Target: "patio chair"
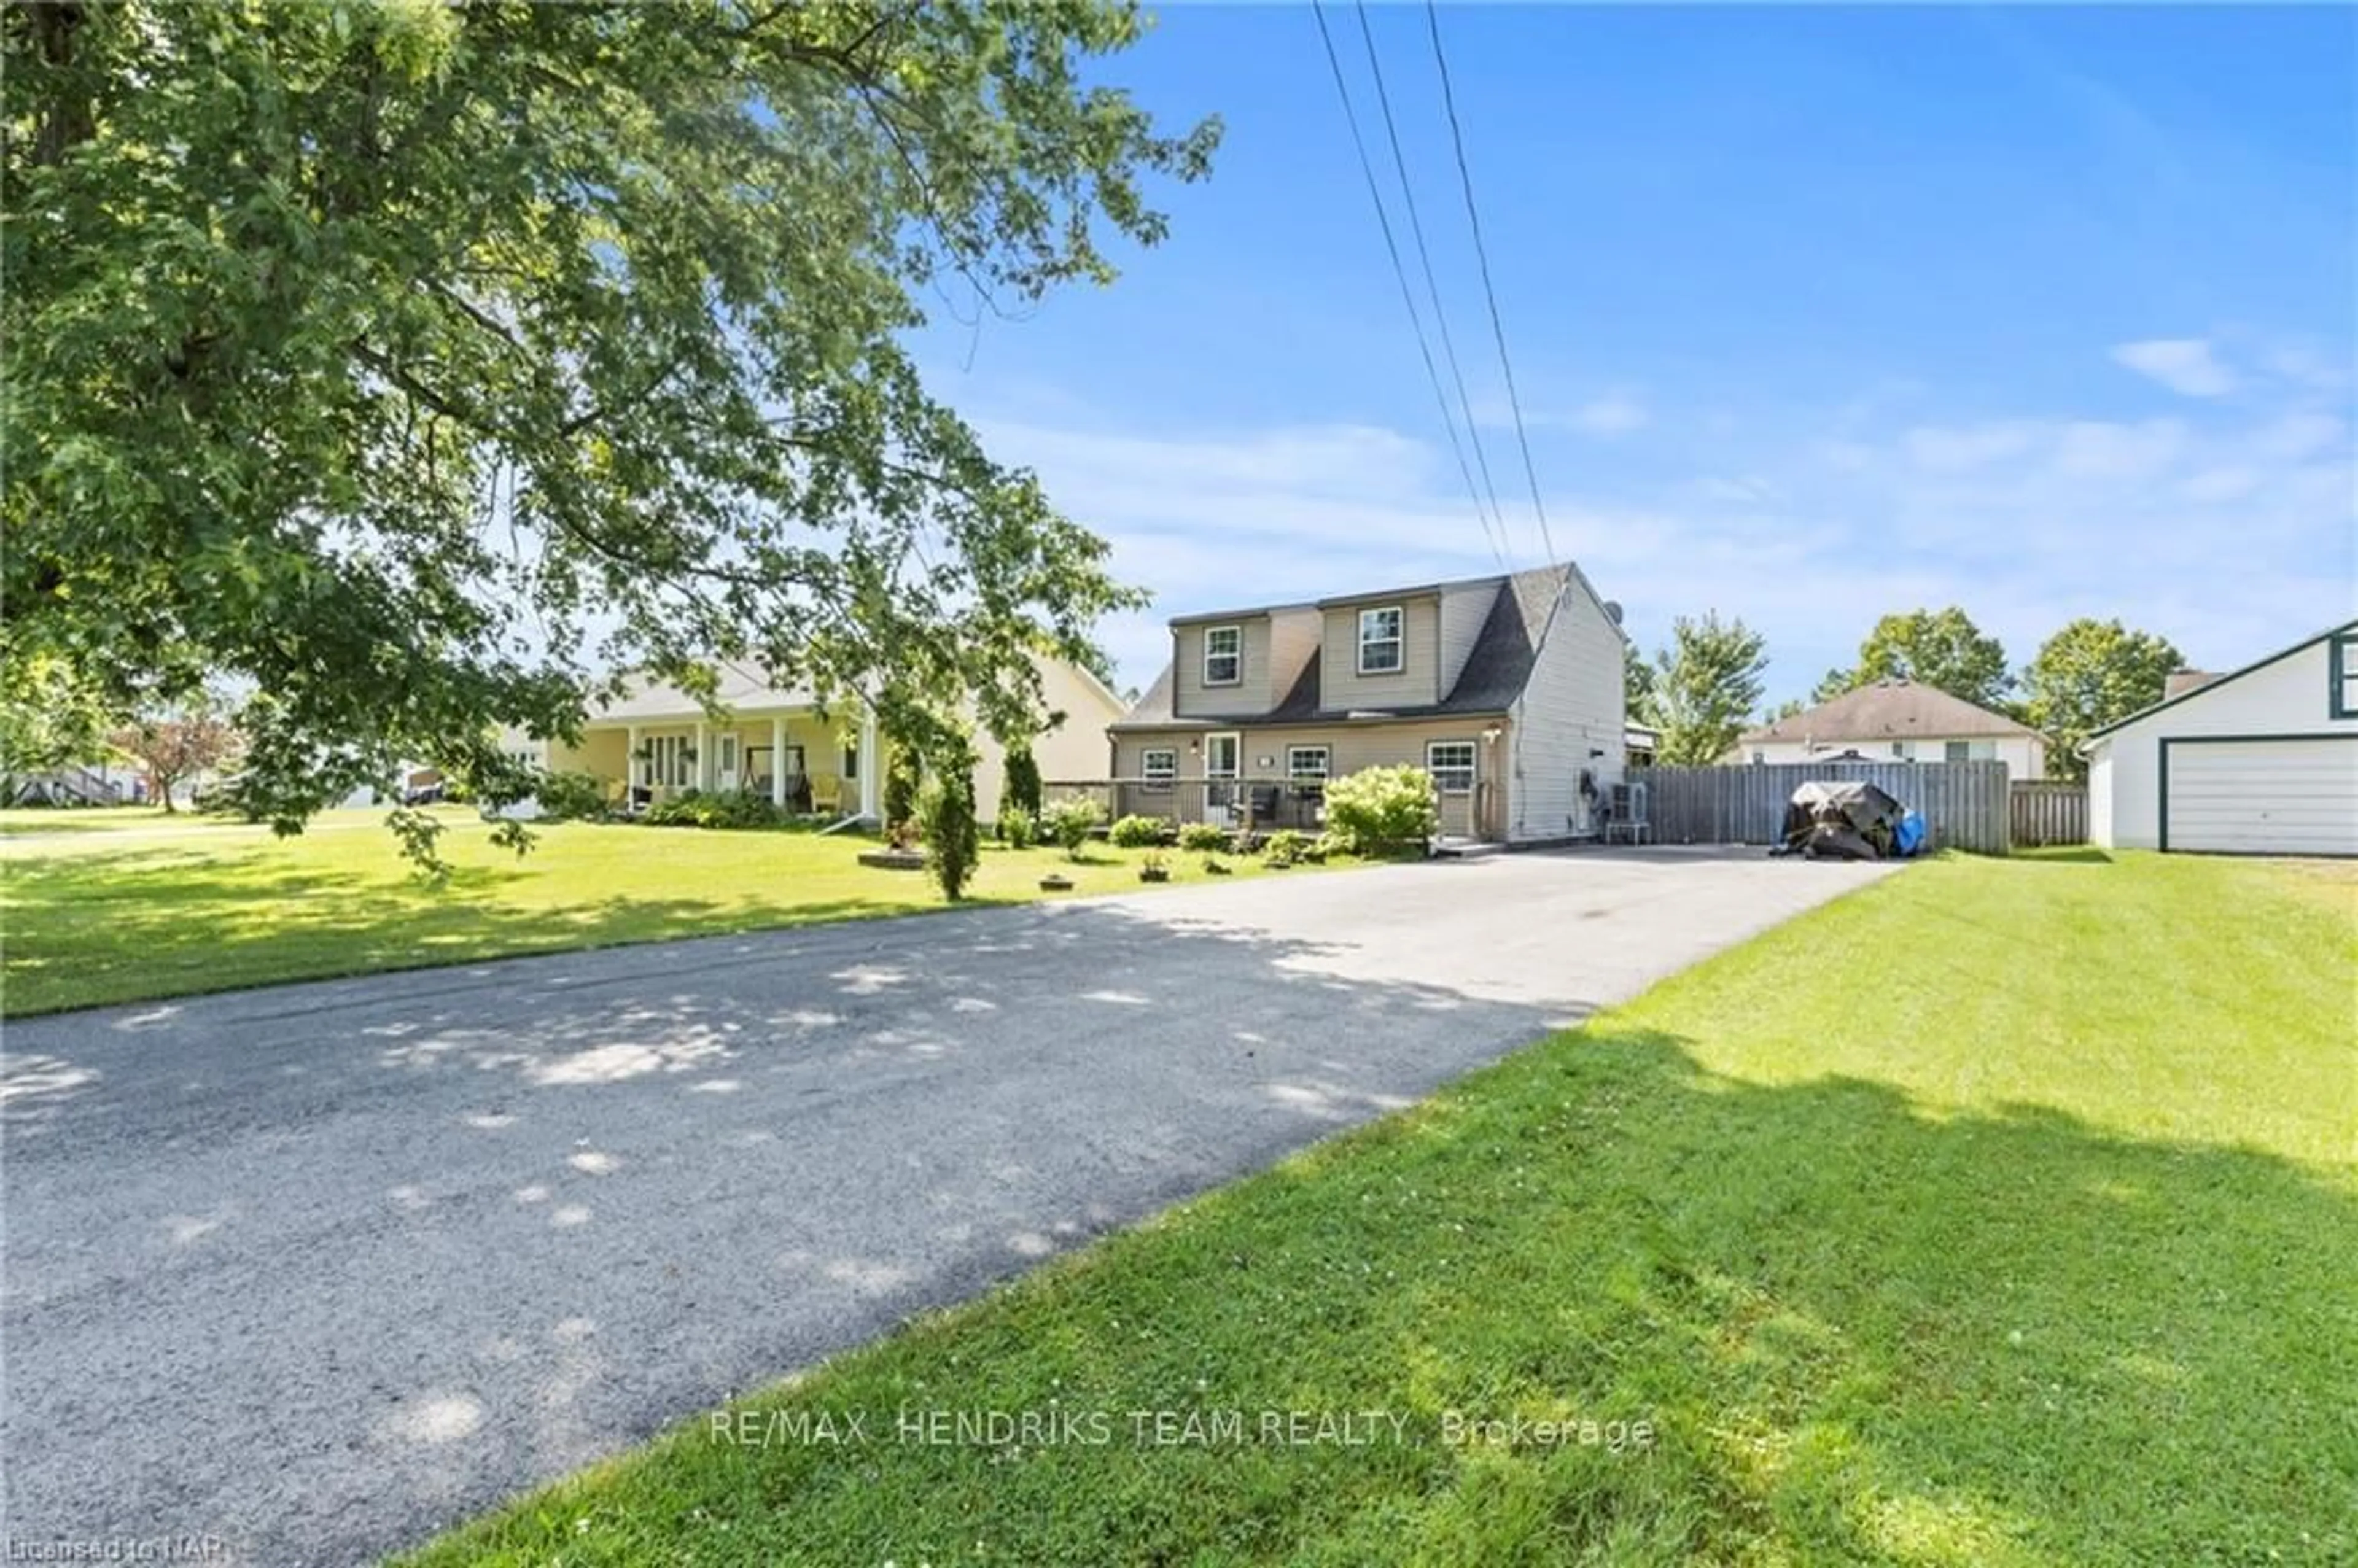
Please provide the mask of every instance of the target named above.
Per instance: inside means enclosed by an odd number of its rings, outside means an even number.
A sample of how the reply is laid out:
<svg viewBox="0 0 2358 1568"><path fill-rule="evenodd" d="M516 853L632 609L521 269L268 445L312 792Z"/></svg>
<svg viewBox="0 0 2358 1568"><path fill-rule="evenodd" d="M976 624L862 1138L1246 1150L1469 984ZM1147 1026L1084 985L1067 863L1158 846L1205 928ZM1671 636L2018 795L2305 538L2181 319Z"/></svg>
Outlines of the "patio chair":
<svg viewBox="0 0 2358 1568"><path fill-rule="evenodd" d="M1646 842L1650 835L1650 824L1648 814L1649 785L1642 782L1617 783L1610 786L1604 825L1604 838L1606 843L1620 841L1635 845Z"/></svg>

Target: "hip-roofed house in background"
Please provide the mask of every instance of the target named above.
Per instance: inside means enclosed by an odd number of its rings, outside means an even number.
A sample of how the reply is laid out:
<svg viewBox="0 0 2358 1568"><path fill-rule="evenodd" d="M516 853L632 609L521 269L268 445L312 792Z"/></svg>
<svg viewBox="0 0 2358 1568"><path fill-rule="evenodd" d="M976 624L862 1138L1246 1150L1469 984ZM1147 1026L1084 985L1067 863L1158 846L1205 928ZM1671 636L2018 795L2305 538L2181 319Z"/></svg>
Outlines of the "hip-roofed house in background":
<svg viewBox="0 0 2358 1568"><path fill-rule="evenodd" d="M2273 855L2358 855L2358 621L2322 632L2225 675L2180 672L2162 701L2091 735L2088 741L2090 838L2099 846Z"/></svg>
<svg viewBox="0 0 2358 1568"><path fill-rule="evenodd" d="M719 697L728 717L716 723L695 698L667 682L633 682L621 697L592 708L579 746L535 741L513 731L503 742L518 759L557 772L585 772L605 783L611 801L659 802L693 789L708 793L745 790L766 795L780 806L882 820L880 742L874 719L856 699L840 699L824 708L811 690L771 685L762 666L745 660L719 662ZM1093 674L1067 660L1038 660L1050 727L1031 743L1044 776L1102 766L1105 725L1124 711L1120 698ZM997 819L1005 750L987 733L977 733L976 811L985 823Z"/></svg>
<svg viewBox="0 0 2358 1568"><path fill-rule="evenodd" d="M1845 760L1938 762L2003 761L2012 781L2038 780L2045 775L2045 742L2037 731L2003 714L1979 706L1940 688L1904 678L1887 678L1864 686L1793 716L1745 731L1722 762L1727 763L1796 763Z"/></svg>
<svg viewBox="0 0 2358 1568"><path fill-rule="evenodd" d="M1603 601L1576 567L1566 563L1504 575L1172 618L1172 661L1132 710L1110 726L1115 813L1313 827L1325 782L1375 765L1411 764L1429 770L1436 784L1444 838L1539 843L1594 833L1597 803L1623 773L1625 642L1617 608Z"/></svg>

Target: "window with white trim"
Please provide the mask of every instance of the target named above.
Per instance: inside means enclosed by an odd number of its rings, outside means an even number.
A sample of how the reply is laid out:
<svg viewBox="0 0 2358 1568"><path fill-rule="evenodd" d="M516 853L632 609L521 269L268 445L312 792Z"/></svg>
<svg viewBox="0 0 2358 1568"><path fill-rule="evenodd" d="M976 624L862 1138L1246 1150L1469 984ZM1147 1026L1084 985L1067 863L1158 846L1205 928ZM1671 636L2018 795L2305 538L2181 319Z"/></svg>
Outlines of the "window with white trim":
<svg viewBox="0 0 2358 1568"><path fill-rule="evenodd" d="M1241 628L1238 626L1207 627L1204 634L1204 655L1203 684L1208 687L1239 684L1241 677Z"/></svg>
<svg viewBox="0 0 2358 1568"><path fill-rule="evenodd" d="M649 783L655 785L679 787L687 785L692 778L693 750L688 736L670 734L652 737L648 742Z"/></svg>
<svg viewBox="0 0 2358 1568"><path fill-rule="evenodd" d="M1176 752L1174 749L1154 748L1141 752L1140 765L1141 776L1147 787L1158 791L1168 791L1176 778Z"/></svg>
<svg viewBox="0 0 2358 1568"><path fill-rule="evenodd" d="M1362 676L1398 673L1404 668L1404 611L1399 605L1360 611L1357 622L1357 673Z"/></svg>
<svg viewBox="0 0 2358 1568"><path fill-rule="evenodd" d="M1287 776L1292 782L1323 784L1329 776L1331 759L1330 748L1324 745L1299 745L1287 747Z"/></svg>
<svg viewBox="0 0 2358 1568"><path fill-rule="evenodd" d="M1447 794L1465 794L1473 790L1476 777L1476 744L1471 741L1433 741L1428 743L1426 767L1439 791Z"/></svg>
<svg viewBox="0 0 2358 1568"><path fill-rule="evenodd" d="M2358 633L2343 633L2336 636L2330 644L2330 673L2331 676L2329 715L2335 719L2358 718Z"/></svg>

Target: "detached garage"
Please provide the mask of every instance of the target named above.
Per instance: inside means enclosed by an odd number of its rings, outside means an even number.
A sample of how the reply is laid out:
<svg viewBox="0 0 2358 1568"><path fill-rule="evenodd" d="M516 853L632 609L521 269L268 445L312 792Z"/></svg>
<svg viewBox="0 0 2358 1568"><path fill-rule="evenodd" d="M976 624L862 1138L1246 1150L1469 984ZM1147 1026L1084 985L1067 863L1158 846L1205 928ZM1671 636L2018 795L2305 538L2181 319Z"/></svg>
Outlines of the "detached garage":
<svg viewBox="0 0 2358 1568"><path fill-rule="evenodd" d="M2173 691L2162 702L2089 737L2091 838L2103 847L2244 854L2358 856L2358 621L2339 626L2224 676L2173 677Z"/></svg>

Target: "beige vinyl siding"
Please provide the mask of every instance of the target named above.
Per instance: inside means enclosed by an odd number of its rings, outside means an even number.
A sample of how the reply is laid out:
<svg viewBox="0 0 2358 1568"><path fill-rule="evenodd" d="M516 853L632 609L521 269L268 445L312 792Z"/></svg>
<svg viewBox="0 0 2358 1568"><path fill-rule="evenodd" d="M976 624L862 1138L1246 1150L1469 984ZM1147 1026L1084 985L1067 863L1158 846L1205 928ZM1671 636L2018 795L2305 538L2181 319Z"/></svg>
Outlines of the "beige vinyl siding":
<svg viewBox="0 0 2358 1568"><path fill-rule="evenodd" d="M1063 660L1046 660L1040 664L1045 709L1049 715L1064 715L1060 724L1033 739L1031 748L1044 780L1098 777L1109 760L1106 729L1127 710L1117 696L1079 668ZM987 824L998 819L1004 777L1005 750L986 731L976 737L978 758L975 778L977 816Z"/></svg>
<svg viewBox="0 0 2358 1568"><path fill-rule="evenodd" d="M1439 595L1430 594L1375 599L1325 610L1321 679L1321 707L1339 712L1431 706L1440 701ZM1397 673L1362 676L1357 673L1359 611L1398 605L1403 611L1403 667Z"/></svg>
<svg viewBox="0 0 2358 1568"><path fill-rule="evenodd" d="M1323 616L1314 608L1300 608L1274 612L1271 621L1271 708L1284 701L1303 667L1318 657L1323 633Z"/></svg>
<svg viewBox="0 0 2358 1568"><path fill-rule="evenodd" d="M1187 717L1267 713L1281 694L1273 692L1271 618L1265 613L1226 620L1186 623L1174 628L1174 713ZM1224 626L1238 626L1241 634L1240 680L1235 684L1206 687L1203 680L1206 632Z"/></svg>
<svg viewBox="0 0 2358 1568"><path fill-rule="evenodd" d="M1477 783L1487 787L1468 797L1455 797L1443 801L1444 832L1474 837L1485 829L1472 816L1477 804L1488 814L1488 831L1499 831L1510 819L1506 762L1511 753L1512 726L1500 717L1468 716L1412 721L1252 728L1240 725L1242 782L1286 783L1287 748L1322 744L1330 750L1330 778L1338 778L1371 766L1426 765L1426 744L1433 741L1468 741L1476 745ZM1133 780L1142 776L1144 751L1163 748L1175 752L1177 780L1194 781L1205 778L1199 732L1137 732L1118 735L1115 749L1116 776ZM1494 728L1501 731L1496 742L1484 742L1484 731Z"/></svg>
<svg viewBox="0 0 2358 1568"><path fill-rule="evenodd" d="M1442 593L1438 616L1438 640L1440 662L1438 692L1444 699L1453 691L1504 584L1490 581L1450 587Z"/></svg>
<svg viewBox="0 0 2358 1568"><path fill-rule="evenodd" d="M579 747L571 747L559 741L548 743L547 764L555 772L586 772L604 780L619 784L625 772L628 736L622 731L586 731Z"/></svg>
<svg viewBox="0 0 2358 1568"><path fill-rule="evenodd" d="M1515 710L1520 746L1509 754L1515 777L1506 825L1511 841L1543 840L1594 831L1577 786L1581 769L1593 769L1600 794L1624 774L1624 646L1620 632L1578 583L1568 583L1545 628L1534 669Z"/></svg>

